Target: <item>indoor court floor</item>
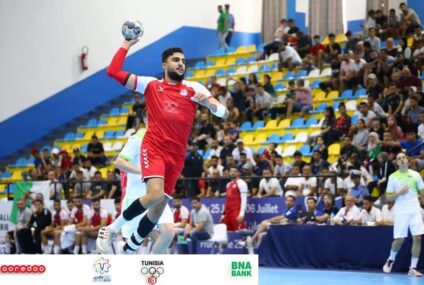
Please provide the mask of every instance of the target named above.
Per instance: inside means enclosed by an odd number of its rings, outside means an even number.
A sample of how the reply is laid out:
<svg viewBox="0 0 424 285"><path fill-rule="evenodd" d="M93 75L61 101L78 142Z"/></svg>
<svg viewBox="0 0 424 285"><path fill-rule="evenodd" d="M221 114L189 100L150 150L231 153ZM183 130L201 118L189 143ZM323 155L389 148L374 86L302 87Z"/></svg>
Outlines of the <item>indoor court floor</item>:
<svg viewBox="0 0 424 285"><path fill-rule="evenodd" d="M319 284L332 285L401 285L424 284L424 278L416 278L408 277L406 273L399 273L385 274L381 272L342 271L328 270L287 269L275 268L267 268L261 267L259 273L259 284L262 285L281 284L294 285L307 285L319 283Z"/></svg>

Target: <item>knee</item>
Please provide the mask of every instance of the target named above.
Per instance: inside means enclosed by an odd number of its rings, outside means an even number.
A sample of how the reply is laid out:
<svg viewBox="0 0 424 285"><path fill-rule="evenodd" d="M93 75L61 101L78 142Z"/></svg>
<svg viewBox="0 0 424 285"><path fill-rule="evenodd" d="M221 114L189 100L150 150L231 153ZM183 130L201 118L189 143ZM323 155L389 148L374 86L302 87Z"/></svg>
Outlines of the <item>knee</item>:
<svg viewBox="0 0 424 285"><path fill-rule="evenodd" d="M150 193L149 194L150 198L151 196L151 201L155 204L159 203L163 200L165 196L163 190L161 191L157 191L155 190Z"/></svg>
<svg viewBox="0 0 424 285"><path fill-rule="evenodd" d="M169 241L173 240L175 236L175 231L173 225L169 224L165 224L163 228L163 229L160 234L164 237L163 238Z"/></svg>

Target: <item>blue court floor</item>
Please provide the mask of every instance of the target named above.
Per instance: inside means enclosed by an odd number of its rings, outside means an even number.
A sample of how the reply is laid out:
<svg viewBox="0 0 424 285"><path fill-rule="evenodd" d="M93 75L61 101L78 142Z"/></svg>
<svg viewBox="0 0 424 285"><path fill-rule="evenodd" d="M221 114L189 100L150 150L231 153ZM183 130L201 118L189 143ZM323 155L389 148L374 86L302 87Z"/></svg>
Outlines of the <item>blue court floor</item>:
<svg viewBox="0 0 424 285"><path fill-rule="evenodd" d="M387 285L424 284L424 278L412 278L407 276L406 273L402 274L397 273L393 274L386 274L378 272L345 271L321 270L291 269L265 268L261 267L259 273L259 285L272 285L277 284L286 285L309 285L314 284L337 285Z"/></svg>

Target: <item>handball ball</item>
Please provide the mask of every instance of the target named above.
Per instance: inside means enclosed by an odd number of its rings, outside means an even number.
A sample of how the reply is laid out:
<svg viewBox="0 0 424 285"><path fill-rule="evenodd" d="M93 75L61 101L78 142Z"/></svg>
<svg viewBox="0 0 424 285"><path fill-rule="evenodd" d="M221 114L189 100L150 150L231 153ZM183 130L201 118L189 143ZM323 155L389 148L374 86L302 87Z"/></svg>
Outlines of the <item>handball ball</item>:
<svg viewBox="0 0 424 285"><path fill-rule="evenodd" d="M123 24L122 29L122 33L125 40L132 40L140 38L143 34L144 30L142 25L141 22L140 22L136 20L130 20L132 21L127 21Z"/></svg>

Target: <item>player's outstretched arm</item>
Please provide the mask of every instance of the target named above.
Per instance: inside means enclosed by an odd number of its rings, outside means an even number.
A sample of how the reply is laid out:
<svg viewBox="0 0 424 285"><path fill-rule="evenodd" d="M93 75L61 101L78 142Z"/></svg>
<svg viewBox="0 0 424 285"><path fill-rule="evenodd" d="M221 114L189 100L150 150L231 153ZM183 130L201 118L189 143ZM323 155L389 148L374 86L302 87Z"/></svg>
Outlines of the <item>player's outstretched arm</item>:
<svg viewBox="0 0 424 285"><path fill-rule="evenodd" d="M211 113L218 117L226 119L229 115L229 113L226 107L221 104L218 100L213 97L209 97L205 94L197 93L192 98L192 100L203 106L207 108L211 111Z"/></svg>
<svg viewBox="0 0 424 285"><path fill-rule="evenodd" d="M139 41L137 40L132 40L128 41L124 41L120 48L115 54L107 70L107 75L119 82L121 84L130 89L135 90L137 81L137 76L126 71L122 70L126 55L130 47Z"/></svg>

